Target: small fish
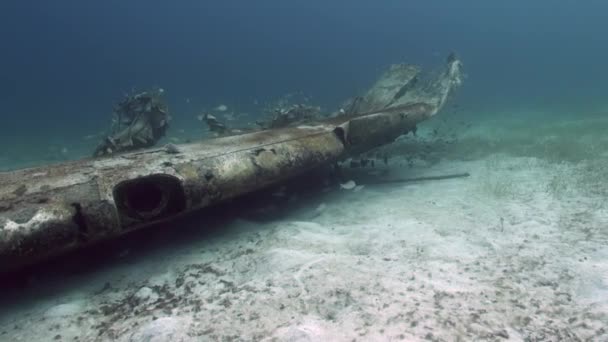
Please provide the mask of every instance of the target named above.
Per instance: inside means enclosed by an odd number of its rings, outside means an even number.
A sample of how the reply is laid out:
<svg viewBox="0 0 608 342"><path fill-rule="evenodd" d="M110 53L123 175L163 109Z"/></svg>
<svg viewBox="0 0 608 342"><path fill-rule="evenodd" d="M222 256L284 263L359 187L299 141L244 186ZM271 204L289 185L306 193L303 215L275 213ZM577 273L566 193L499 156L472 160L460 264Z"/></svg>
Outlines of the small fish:
<svg viewBox="0 0 608 342"><path fill-rule="evenodd" d="M222 104L218 106L214 109L216 111L223 112L227 110L229 108L226 105Z"/></svg>
<svg viewBox="0 0 608 342"><path fill-rule="evenodd" d="M165 153L166 152L170 154L177 154L181 153L180 149L175 145L171 143L169 143L164 146Z"/></svg>
<svg viewBox="0 0 608 342"><path fill-rule="evenodd" d="M326 212L327 205L324 203L320 203L315 210L311 212L310 217L310 219L314 219L320 216L325 210Z"/></svg>
<svg viewBox="0 0 608 342"><path fill-rule="evenodd" d="M354 189L357 185L356 184L353 180L349 180L348 182L341 184L340 185L341 188L346 190L350 190Z"/></svg>

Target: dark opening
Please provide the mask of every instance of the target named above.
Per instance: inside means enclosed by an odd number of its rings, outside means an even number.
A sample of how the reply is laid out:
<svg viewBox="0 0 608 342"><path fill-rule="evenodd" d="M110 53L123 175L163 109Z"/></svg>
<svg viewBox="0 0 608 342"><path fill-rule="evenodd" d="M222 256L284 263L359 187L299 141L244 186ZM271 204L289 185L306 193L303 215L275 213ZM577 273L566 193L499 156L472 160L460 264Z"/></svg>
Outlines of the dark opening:
<svg viewBox="0 0 608 342"><path fill-rule="evenodd" d="M126 203L128 204L129 208L142 215L148 215L152 214L163 206L165 198L162 190L159 185L152 182L144 181L140 182L135 182L126 193Z"/></svg>
<svg viewBox="0 0 608 342"><path fill-rule="evenodd" d="M117 185L114 190L114 198L122 220L126 225L130 224L139 223L147 221L155 221L172 216L181 212L185 209L186 203L185 195L179 179L168 175L153 175L123 182Z"/></svg>
<svg viewBox="0 0 608 342"><path fill-rule="evenodd" d="M344 129L341 127L336 127L333 131L334 133L342 143L342 144L346 146L346 138Z"/></svg>

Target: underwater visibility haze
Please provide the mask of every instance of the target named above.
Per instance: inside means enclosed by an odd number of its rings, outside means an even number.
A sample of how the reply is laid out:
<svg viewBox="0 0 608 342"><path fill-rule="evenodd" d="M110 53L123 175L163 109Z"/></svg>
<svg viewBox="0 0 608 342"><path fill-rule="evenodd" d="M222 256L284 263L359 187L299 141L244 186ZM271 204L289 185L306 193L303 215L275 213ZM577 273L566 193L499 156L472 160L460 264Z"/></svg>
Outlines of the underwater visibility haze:
<svg viewBox="0 0 608 342"><path fill-rule="evenodd" d="M0 101L0 262L1 280L0 341L305 341L608 340L608 51L605 1L496 1L232 0L28 1L4 0L0 5ZM49 232L65 223L76 231L54 239ZM26 243L38 222L42 232L31 249ZM59 197L67 206L44 211Z"/></svg>
<svg viewBox="0 0 608 342"><path fill-rule="evenodd" d="M45 2L7 0L2 2L2 86L4 115L2 135L7 141L52 130L54 136L59 137L76 128L94 133L107 126L107 117L114 103L126 92L157 86L165 89L177 121L188 127L188 119L202 107L231 102L252 110L254 100L267 101L290 92L301 91L321 105L335 107L344 99L365 88L389 64L405 61L426 66L436 66L452 49L462 56L470 76L465 93L458 99L483 110L489 107L509 108L531 106L553 109L588 106L604 94L602 80L607 77L604 65L608 52L604 44L605 24L602 15L607 10L605 2L546 1L495 3L474 0L458 3L436 0L419 4L390 0L379 4L369 1L206 1L183 0L177 3L166 1L62 1Z"/></svg>

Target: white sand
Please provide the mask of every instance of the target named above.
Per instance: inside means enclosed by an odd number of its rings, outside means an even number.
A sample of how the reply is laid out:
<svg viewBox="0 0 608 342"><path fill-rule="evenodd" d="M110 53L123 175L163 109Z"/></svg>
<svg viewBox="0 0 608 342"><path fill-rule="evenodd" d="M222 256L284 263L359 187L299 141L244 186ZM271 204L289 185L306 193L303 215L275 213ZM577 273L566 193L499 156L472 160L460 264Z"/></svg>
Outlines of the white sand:
<svg viewBox="0 0 608 342"><path fill-rule="evenodd" d="M430 168L401 169L401 176L408 177L470 172L470 178L402 184L368 185L358 191L341 189L319 195L315 203L281 221L257 223L236 220L223 233L151 253L142 258L129 254L117 265L82 276L57 280L50 290L31 290L0 312L0 341L104 341L374 341L565 340L608 341L608 206L605 199L593 194L573 177L584 171L574 164L550 164L531 158L517 158L498 155L470 162L442 162Z"/></svg>

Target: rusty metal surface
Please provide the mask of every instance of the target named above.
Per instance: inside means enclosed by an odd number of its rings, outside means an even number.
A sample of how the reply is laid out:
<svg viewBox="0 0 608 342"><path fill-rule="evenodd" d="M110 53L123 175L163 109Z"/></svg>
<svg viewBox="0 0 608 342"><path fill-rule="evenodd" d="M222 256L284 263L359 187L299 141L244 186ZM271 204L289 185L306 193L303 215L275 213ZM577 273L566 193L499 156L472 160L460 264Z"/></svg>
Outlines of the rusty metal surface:
<svg viewBox="0 0 608 342"><path fill-rule="evenodd" d="M310 170L393 141L397 137L413 130L417 124L434 115L441 108L451 88L452 81L448 80L443 91L433 103L413 103L362 113L335 117L315 124L263 131L213 139L197 143L144 150L100 159L90 159L49 166L0 173L0 272L12 270L76 248L80 248L105 239L117 237L129 231L162 221L242 195L282 181Z"/></svg>

